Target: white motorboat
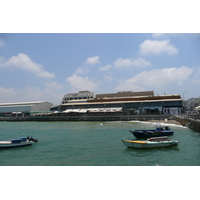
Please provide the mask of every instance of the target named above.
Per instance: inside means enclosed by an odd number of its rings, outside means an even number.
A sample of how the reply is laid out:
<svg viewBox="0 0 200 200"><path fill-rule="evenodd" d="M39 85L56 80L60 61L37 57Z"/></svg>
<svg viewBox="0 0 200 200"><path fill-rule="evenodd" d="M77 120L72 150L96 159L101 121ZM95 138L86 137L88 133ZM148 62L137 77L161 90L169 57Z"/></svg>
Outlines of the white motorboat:
<svg viewBox="0 0 200 200"><path fill-rule="evenodd" d="M20 137L13 139L12 139L9 141L0 141L0 148L10 148L14 147L27 146L32 145L34 143L38 142L38 140L33 138L31 137L33 136L29 136L27 137Z"/></svg>

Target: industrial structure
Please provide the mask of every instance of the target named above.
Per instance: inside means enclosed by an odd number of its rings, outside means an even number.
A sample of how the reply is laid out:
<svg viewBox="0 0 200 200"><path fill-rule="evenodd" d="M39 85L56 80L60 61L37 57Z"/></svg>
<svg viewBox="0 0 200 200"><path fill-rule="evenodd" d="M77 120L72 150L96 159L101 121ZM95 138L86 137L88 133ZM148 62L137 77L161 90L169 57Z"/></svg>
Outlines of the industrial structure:
<svg viewBox="0 0 200 200"><path fill-rule="evenodd" d="M182 113L183 106L183 102L181 96L177 94L173 95L157 95L155 96L153 91L143 91L139 92L127 91L123 91L115 93L97 94L93 92L87 91L79 91L79 93L69 93L64 96L59 106L55 106L51 103L46 101L28 102L14 103L0 103L0 116L32 116L44 114L58 114L69 116L98 116L107 115L111 116L122 115L173 115L177 114Z"/></svg>
<svg viewBox="0 0 200 200"><path fill-rule="evenodd" d="M182 100L180 95L163 95L155 96L153 91L146 91L138 92L128 91L124 91L116 93L98 94L88 91L81 91L78 93L71 93L64 96L60 106L59 105L59 110L65 113L103 113L101 112L108 113L119 113L127 115L130 114L177 114L182 112Z"/></svg>
<svg viewBox="0 0 200 200"><path fill-rule="evenodd" d="M37 101L35 102L28 102L10 103L1 103L0 106L0 116L20 115L25 115L36 112L46 112L50 111L51 107L53 104L49 102L45 101Z"/></svg>

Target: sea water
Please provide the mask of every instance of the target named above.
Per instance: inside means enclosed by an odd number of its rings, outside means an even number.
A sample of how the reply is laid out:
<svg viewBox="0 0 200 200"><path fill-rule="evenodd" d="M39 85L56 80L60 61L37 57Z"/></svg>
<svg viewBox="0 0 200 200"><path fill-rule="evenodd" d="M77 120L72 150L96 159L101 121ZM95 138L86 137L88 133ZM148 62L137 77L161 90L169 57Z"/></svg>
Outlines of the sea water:
<svg viewBox="0 0 200 200"><path fill-rule="evenodd" d="M119 121L114 122L0 122L0 140L3 141L18 137L26 137L30 135L34 138L38 139L38 142L30 146L5 149L0 149L0 166L153 166L157 165L166 166L200 166L200 134L180 125L168 124L164 124L164 126L168 125L174 132L174 135L169 137L172 139L180 141L179 142L178 146L149 149L136 149L128 148L122 143L122 139L137 139L128 130L137 129L155 129L156 123L150 122L128 121L129 122Z"/></svg>

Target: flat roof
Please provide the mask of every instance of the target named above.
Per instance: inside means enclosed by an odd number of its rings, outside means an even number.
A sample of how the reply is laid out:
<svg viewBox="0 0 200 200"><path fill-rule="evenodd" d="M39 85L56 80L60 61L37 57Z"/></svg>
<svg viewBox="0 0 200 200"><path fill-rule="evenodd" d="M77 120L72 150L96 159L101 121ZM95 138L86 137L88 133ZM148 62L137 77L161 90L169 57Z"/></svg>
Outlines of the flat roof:
<svg viewBox="0 0 200 200"><path fill-rule="evenodd" d="M115 98L119 97L117 98L122 97L131 97L135 96L133 97L140 96L154 96L154 92L152 91L142 91L138 92L126 91L123 91L115 93L99 94L96 94L96 98L100 98L99 99L103 98L107 97L105 98L110 98L111 96L111 98L115 97Z"/></svg>
<svg viewBox="0 0 200 200"><path fill-rule="evenodd" d="M24 105L30 105L42 103L46 102L48 101L36 101L34 102L22 102L8 103L0 103L0 106L11 106ZM49 101L48 103L50 103Z"/></svg>

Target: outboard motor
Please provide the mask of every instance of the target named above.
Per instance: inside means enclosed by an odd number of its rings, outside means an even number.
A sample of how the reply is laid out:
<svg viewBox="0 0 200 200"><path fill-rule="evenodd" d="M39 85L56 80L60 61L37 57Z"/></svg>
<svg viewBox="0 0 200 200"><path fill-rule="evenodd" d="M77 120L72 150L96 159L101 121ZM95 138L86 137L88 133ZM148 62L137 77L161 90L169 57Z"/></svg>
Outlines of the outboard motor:
<svg viewBox="0 0 200 200"><path fill-rule="evenodd" d="M166 125L165 130L169 131L167 130L169 130L171 129L167 126Z"/></svg>
<svg viewBox="0 0 200 200"><path fill-rule="evenodd" d="M28 136L27 139L30 143L30 141L37 142L38 142L38 140L33 138L32 136Z"/></svg>

